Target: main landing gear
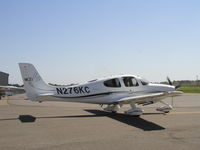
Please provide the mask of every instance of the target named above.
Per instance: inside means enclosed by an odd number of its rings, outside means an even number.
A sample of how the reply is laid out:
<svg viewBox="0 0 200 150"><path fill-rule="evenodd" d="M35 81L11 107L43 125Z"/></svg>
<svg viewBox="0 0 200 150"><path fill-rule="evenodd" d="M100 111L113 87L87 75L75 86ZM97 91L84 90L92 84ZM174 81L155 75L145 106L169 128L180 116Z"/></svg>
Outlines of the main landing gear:
<svg viewBox="0 0 200 150"><path fill-rule="evenodd" d="M144 112L141 108L137 108L135 103L133 102L130 103L131 109L128 110L124 112L125 114L133 116L139 116L143 114Z"/></svg>
<svg viewBox="0 0 200 150"><path fill-rule="evenodd" d="M130 103L131 109L128 110L124 112L125 114L133 116L138 116L142 115L144 111L140 108L137 108L135 103L133 102ZM116 113L118 110L119 112L119 109L123 106L119 104L111 104L109 105L108 106L104 108L104 110L109 112Z"/></svg>
<svg viewBox="0 0 200 150"><path fill-rule="evenodd" d="M118 104L112 104L108 105L108 106L104 108L104 110L109 112L116 113L118 110L119 112L119 110L121 106Z"/></svg>

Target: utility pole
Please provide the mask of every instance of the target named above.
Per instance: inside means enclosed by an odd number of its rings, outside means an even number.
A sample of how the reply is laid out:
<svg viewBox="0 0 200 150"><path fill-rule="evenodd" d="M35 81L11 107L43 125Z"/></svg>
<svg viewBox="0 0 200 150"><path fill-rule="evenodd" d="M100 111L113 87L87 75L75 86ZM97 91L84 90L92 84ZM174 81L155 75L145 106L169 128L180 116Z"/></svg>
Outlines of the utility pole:
<svg viewBox="0 0 200 150"><path fill-rule="evenodd" d="M196 75L196 84L198 87L198 75Z"/></svg>

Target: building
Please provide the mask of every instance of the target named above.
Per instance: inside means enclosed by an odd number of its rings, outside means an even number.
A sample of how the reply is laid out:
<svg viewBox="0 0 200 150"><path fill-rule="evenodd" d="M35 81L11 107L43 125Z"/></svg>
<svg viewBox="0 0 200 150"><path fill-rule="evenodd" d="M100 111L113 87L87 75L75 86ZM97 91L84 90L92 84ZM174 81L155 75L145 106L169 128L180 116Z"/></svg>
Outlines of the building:
<svg viewBox="0 0 200 150"><path fill-rule="evenodd" d="M6 86L7 84L8 86L8 80L9 74L5 73L0 71L0 85Z"/></svg>

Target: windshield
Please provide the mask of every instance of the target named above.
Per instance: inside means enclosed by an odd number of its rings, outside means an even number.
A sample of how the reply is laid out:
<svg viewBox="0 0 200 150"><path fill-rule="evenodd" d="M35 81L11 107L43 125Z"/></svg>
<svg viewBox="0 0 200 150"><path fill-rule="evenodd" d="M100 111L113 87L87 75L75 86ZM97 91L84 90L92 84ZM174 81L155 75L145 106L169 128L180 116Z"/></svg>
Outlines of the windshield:
<svg viewBox="0 0 200 150"><path fill-rule="evenodd" d="M149 83L149 81L144 78L141 77L141 80L140 78L142 85L148 85Z"/></svg>

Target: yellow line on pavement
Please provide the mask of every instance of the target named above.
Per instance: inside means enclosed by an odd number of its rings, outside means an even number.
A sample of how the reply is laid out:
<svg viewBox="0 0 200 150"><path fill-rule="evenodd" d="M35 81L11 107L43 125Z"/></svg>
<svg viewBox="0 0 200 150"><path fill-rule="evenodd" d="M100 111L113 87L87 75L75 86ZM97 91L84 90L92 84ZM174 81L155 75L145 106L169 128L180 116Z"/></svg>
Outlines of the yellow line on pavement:
<svg viewBox="0 0 200 150"><path fill-rule="evenodd" d="M200 112L170 112L169 115L178 114L200 114Z"/></svg>

